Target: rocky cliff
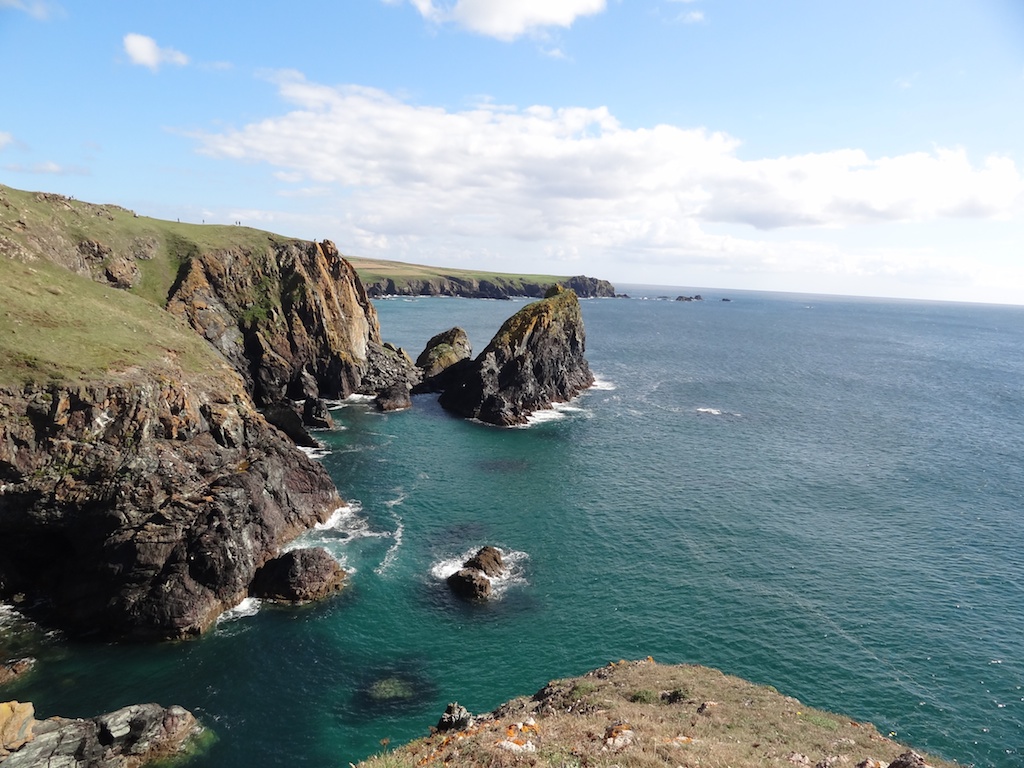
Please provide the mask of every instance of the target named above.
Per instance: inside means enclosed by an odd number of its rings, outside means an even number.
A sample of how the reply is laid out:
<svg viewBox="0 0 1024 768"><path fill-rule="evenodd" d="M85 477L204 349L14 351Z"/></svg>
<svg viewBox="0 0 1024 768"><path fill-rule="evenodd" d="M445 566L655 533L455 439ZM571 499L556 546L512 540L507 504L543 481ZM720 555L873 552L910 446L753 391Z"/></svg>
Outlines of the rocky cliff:
<svg viewBox="0 0 1024 768"><path fill-rule="evenodd" d="M184 319L225 356L244 379L257 405L266 406L283 400L313 397L342 398L360 390L374 355L384 354L376 313L354 271L331 242L288 241L256 249L234 248L199 254L187 261L168 298L167 310Z"/></svg>
<svg viewBox="0 0 1024 768"><path fill-rule="evenodd" d="M498 425L507 426L525 423L531 412L550 407L554 403L568 401L592 384L594 379L585 357L585 332L579 303L573 291L554 287L545 299L528 305L507 320L482 353L470 364L452 367L439 401L443 407L459 415Z"/></svg>
<svg viewBox="0 0 1024 768"><path fill-rule="evenodd" d="M484 278L442 274L434 277L412 278L376 277L366 281L366 292L372 297L404 295L409 296L455 296L467 298L506 299L513 297L541 298L555 283L575 291L581 298L610 298L615 296L614 286L607 281L585 276L579 276L539 281L494 275Z"/></svg>
<svg viewBox="0 0 1024 768"><path fill-rule="evenodd" d="M198 634L211 625L220 613L246 597L257 569L273 557L284 543L330 515L341 502L328 476L257 413L239 383L191 376L184 380L179 369L139 372L97 384L35 386L0 390L0 574L0 596L13 600L46 620L78 634L174 638Z"/></svg>

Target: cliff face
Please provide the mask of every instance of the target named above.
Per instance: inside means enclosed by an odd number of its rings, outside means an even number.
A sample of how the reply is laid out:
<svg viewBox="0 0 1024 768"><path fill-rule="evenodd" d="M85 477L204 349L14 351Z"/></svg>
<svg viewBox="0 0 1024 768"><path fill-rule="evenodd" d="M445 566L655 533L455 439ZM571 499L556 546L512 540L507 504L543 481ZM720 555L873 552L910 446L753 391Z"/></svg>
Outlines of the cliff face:
<svg viewBox="0 0 1024 768"><path fill-rule="evenodd" d="M527 280L511 279L496 275L489 278L476 278L465 276L440 275L430 278L413 278L399 279L383 277L366 280L366 292L372 297L407 295L457 296L467 298L480 298L503 299L522 296L541 298L552 286L552 282L535 282ZM558 284L575 291L579 297L587 298L600 297L615 297L614 287L610 282L580 275L561 280Z"/></svg>
<svg viewBox="0 0 1024 768"><path fill-rule="evenodd" d="M235 377L185 377L172 370L140 372L106 383L0 389L0 555L0 596L40 610L44 618L73 632L119 636L180 637L202 633L222 611L245 598L254 574L285 542L327 517L341 502L326 472L263 420Z"/></svg>
<svg viewBox="0 0 1024 768"><path fill-rule="evenodd" d="M524 423L533 411L548 408L554 403L568 401L592 384L594 379L585 357L585 332L579 303L574 292L555 287L546 298L526 306L507 321L480 355L470 364L452 369L440 399L442 407L462 416L504 426Z"/></svg>
<svg viewBox="0 0 1024 768"><path fill-rule="evenodd" d="M228 359L245 381L257 405L270 405L287 397L295 400L310 397L342 398L358 390L369 367L368 358L382 346L376 312L350 264L342 258L334 244L292 241L259 249L229 249L196 255L187 263L177 284L171 290L167 306L172 313L182 317Z"/></svg>

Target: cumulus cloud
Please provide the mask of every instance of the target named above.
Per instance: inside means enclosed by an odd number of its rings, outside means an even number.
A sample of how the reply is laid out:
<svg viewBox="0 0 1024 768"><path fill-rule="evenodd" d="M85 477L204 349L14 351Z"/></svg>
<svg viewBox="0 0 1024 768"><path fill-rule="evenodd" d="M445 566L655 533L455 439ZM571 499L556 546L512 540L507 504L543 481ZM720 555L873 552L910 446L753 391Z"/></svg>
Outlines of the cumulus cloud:
<svg viewBox="0 0 1024 768"><path fill-rule="evenodd" d="M155 72L164 64L179 66L186 66L189 62L189 57L183 53L172 48L161 48L152 37L135 33L129 33L124 36L123 41L124 51L129 57L133 64L144 66Z"/></svg>
<svg viewBox="0 0 1024 768"><path fill-rule="evenodd" d="M604 12L607 0L456 0L452 2L428 0L409 0L424 18L436 23L452 22L474 32L504 40L512 40L525 34L553 27L568 28L577 18ZM392 4L397 0L384 0Z"/></svg>
<svg viewBox="0 0 1024 768"><path fill-rule="evenodd" d="M731 262L734 268L771 269L785 261L792 266L803 252L820 269L852 270L848 252L840 253L805 235L879 224L1006 218L1020 211L1024 179L1012 158L993 156L973 163L964 148L940 148L888 157L873 157L857 148L770 158L742 159L739 139L722 132L665 125L628 129L605 107L500 106L486 103L461 111L417 105L380 90L357 86L330 87L307 81L297 73L281 73L275 83L289 107L282 114L230 130L196 136L203 154L271 165L282 185L296 185L295 195L332 189L344 200L344 217L334 224L362 249L398 249L443 241L447 263L457 251L487 248L572 258L572 253L614 253L656 261L661 258ZM806 243L782 242L772 233L788 231ZM878 256L863 252L856 262L871 267Z"/></svg>

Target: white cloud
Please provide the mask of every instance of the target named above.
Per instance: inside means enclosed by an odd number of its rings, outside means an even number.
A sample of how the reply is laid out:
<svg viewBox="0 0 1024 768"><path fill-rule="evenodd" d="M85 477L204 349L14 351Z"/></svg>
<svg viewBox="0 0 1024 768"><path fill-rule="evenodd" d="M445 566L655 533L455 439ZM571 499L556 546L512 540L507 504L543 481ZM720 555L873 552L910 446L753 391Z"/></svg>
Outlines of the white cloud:
<svg viewBox="0 0 1024 768"><path fill-rule="evenodd" d="M525 34L552 27L569 28L577 18L604 12L607 0L457 0L453 2L442 0L409 0L425 19L436 23L453 22L471 31L503 40L512 40ZM397 0L383 0L393 5Z"/></svg>
<svg viewBox="0 0 1024 768"><path fill-rule="evenodd" d="M129 33L124 36L123 43L124 50L134 64L146 67L156 72L163 63L178 66L186 66L189 62L189 57L183 53L172 48L160 48L154 39L148 36L135 33Z"/></svg>
<svg viewBox="0 0 1024 768"><path fill-rule="evenodd" d="M53 3L42 0L0 0L0 9L5 8L10 8L22 11L41 21L46 21L60 14L61 8Z"/></svg>
<svg viewBox="0 0 1024 768"><path fill-rule="evenodd" d="M902 272L941 262L932 252L894 262L896 249L836 249L827 233L895 223L916 227L922 222L1005 219L1021 213L1024 182L1014 160L996 155L973 164L963 148L941 148L889 157L871 157L859 148L750 160L739 157L740 141L726 133L664 125L635 129L623 127L607 108L533 106L520 109L485 104L460 112L412 104L380 90L357 86L330 87L307 81L296 73L283 73L275 81L292 110L237 129L197 136L201 151L212 156L271 165L282 185L297 185L292 196L332 188L345 213L331 222L340 237L362 251L396 258L404 250L424 260L451 264L455 256L490 250L504 254L612 253L653 262L684 259L752 270L878 271L883 260ZM954 274L959 267L948 263L944 273Z"/></svg>
<svg viewBox="0 0 1024 768"><path fill-rule="evenodd" d="M1 150L8 145L13 143L14 139L13 135L8 132L4 132L0 131L0 150Z"/></svg>
<svg viewBox="0 0 1024 768"><path fill-rule="evenodd" d="M686 24L691 24L703 22L705 18L705 14L701 11L690 11L679 16L678 20Z"/></svg>

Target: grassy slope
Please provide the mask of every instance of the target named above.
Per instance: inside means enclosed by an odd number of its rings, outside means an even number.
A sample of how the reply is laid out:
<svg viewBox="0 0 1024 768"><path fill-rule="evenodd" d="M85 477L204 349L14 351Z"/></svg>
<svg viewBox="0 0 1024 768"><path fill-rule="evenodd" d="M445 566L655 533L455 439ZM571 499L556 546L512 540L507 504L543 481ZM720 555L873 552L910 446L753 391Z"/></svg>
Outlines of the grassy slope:
<svg viewBox="0 0 1024 768"><path fill-rule="evenodd" d="M457 765L461 768L494 768L524 766L651 768L658 766L701 766L705 768L809 768L832 757L831 765L853 767L868 758L888 763L908 748L881 736L870 724L858 724L841 715L811 709L769 687L759 686L705 667L660 665L650 661L618 662L578 678L554 682L533 698L516 699L497 709L493 719L486 719L464 731L439 733L367 759L356 768L403 768ZM929 765L945 768L954 764L929 758Z"/></svg>
<svg viewBox="0 0 1024 768"><path fill-rule="evenodd" d="M155 304L76 275L60 267L42 262L29 264L0 257L0 386L18 386L28 383L75 383L108 378L132 367L171 366L194 372L217 372L225 366L203 339Z"/></svg>

